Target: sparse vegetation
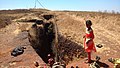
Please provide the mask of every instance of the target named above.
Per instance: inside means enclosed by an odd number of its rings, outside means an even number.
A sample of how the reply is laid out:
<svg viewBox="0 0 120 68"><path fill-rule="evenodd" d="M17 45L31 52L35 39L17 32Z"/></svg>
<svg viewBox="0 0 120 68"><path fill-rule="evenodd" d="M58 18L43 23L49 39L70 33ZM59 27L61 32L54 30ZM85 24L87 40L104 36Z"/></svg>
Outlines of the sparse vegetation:
<svg viewBox="0 0 120 68"><path fill-rule="evenodd" d="M8 16L1 16L0 14L0 28L6 27L5 26L10 24L13 19L16 19L14 17Z"/></svg>
<svg viewBox="0 0 120 68"><path fill-rule="evenodd" d="M99 43L103 45L104 46L99 49L97 49L97 51L96 55L102 56L101 57L101 61L104 62L112 67L112 66L109 62L105 61L107 58L112 57L119 57L120 55L118 52L120 51L120 14L118 13L116 14L112 13L94 12L75 11L54 11L35 9L28 9L30 10L23 9L25 10L19 9L21 10L1 10L0 13L0 55L0 65L11 66L11 68L12 68L16 65L16 68L18 65L22 65L26 64L32 66L32 62L38 60L40 60L40 63L44 63L41 59L35 58L38 57L40 58L32 48L30 47L27 36L28 32L25 30L31 27L31 23L28 22L33 22L37 19L43 20L43 22L47 23L52 21L52 22L57 24L58 25L59 33L59 46L60 56L64 63L68 64L68 68L71 63L74 63L74 60L77 61L76 59L83 58L79 61L77 62L81 63L82 61L81 60L86 57L82 44L83 44L83 38L82 38L85 32L85 23L84 25L85 20L90 19L93 23L93 28L95 36L94 43L95 41L95 44ZM22 55L18 58L11 58L9 55L10 50L20 44L22 44L26 46L26 49L25 54ZM45 16L46 14L51 15L51 14L55 16L56 17L52 17L52 19L46 18L49 20L43 19L44 14ZM20 60L20 62L14 62L17 64L14 64L13 66L8 63L10 62L21 59ZM21 41L21 38L25 38L23 39ZM4 26L8 26L7 28ZM94 54L93 56L95 56ZM22 21L19 21L20 20Z"/></svg>

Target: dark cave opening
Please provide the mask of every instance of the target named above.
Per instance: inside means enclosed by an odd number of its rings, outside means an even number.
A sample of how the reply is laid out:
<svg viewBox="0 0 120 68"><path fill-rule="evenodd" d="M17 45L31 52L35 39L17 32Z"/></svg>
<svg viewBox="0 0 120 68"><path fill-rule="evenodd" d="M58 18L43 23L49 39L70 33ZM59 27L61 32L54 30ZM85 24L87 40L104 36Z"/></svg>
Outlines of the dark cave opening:
<svg viewBox="0 0 120 68"><path fill-rule="evenodd" d="M53 30L54 25L53 24L51 21L50 23L38 24L34 23L36 24L33 24L33 25L29 31L28 35L29 41L30 42L32 47L34 48L38 55L42 58L45 63L48 63L48 58L49 60L48 54L51 54L53 59L54 57L53 50L52 49L53 45L53 41L55 38L55 34Z"/></svg>
<svg viewBox="0 0 120 68"><path fill-rule="evenodd" d="M43 15L44 19L48 20L54 17L54 15Z"/></svg>

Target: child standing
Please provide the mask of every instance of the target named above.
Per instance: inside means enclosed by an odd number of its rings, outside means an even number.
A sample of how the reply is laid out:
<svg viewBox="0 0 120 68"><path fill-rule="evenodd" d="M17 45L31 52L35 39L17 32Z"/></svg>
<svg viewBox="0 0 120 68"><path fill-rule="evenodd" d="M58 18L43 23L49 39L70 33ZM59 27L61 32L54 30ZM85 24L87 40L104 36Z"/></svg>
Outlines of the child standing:
<svg viewBox="0 0 120 68"><path fill-rule="evenodd" d="M87 20L86 23L86 32L84 38L83 36L84 40L84 47L85 51L88 53L88 63L92 62L91 61L91 52L94 51L96 52L96 49L94 45L93 38L94 40L94 35L93 31L91 27L92 23L90 20Z"/></svg>

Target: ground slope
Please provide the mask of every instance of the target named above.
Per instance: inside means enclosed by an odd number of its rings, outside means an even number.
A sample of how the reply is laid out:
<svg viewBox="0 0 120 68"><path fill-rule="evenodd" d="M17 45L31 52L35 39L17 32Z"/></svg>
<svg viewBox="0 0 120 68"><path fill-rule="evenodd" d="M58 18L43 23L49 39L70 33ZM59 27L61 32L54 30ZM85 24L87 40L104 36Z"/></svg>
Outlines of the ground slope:
<svg viewBox="0 0 120 68"><path fill-rule="evenodd" d="M116 58L120 58L120 54L118 53L120 50L120 15L118 14L97 13L95 12L70 12L52 11L43 11L33 10L28 12L26 11L18 12L18 9L17 12L12 12L12 11L6 14L6 12L1 12L1 18L4 14L4 16L10 16L14 19L10 19L11 23L6 26L1 28L0 31L0 64L1 68L5 68L6 67L11 68L15 68L20 66L33 67L35 67L34 66L33 62L36 61L43 65L45 64L42 60L30 45L29 40L28 42L27 34L28 34L26 30L28 30L28 29L31 25L30 23L26 23L22 22L21 23L16 21L17 20L28 18L42 19L41 16L43 14L50 14L55 15L55 18L51 19L53 21L56 23L57 23L59 31L60 36L60 40L59 41L64 50L68 52L70 54L64 53L68 55L66 56L72 56L73 60L69 60L67 63L67 68L70 68L70 66L74 66L78 65L81 68L88 68L88 64L85 64L82 56L79 56L82 58L76 58L76 55L74 58L74 54L71 54L75 52L76 53L76 49L77 49L84 53L83 44L83 36L85 32L85 20L89 19L93 22L93 26L92 26L94 31L95 37L94 42L95 40L95 44L101 44L104 46L101 48L97 48L97 52L92 54L92 59L94 59L96 55L100 56L101 58L101 60L100 60L103 65L103 68L105 65L109 65L109 68L113 68L113 64L109 63L107 59L111 57ZM23 54L16 57L11 56L11 51L18 46L25 46L26 48L24 53ZM77 52L78 55L80 53L78 52ZM1 20L0 23L2 22ZM71 51L75 51L73 52ZM71 57L67 57L69 58Z"/></svg>

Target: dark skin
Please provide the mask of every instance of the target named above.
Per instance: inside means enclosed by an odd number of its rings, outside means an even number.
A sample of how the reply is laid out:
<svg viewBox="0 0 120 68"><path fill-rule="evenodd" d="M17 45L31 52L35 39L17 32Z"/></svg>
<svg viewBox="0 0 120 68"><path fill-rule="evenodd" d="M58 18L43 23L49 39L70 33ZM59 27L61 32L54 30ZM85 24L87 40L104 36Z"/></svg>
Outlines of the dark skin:
<svg viewBox="0 0 120 68"><path fill-rule="evenodd" d="M91 29L91 25L87 24L86 23L86 27L89 29ZM82 37L85 38L85 35Z"/></svg>
<svg viewBox="0 0 120 68"><path fill-rule="evenodd" d="M91 25L90 24L86 24L87 29L88 28L91 28Z"/></svg>

